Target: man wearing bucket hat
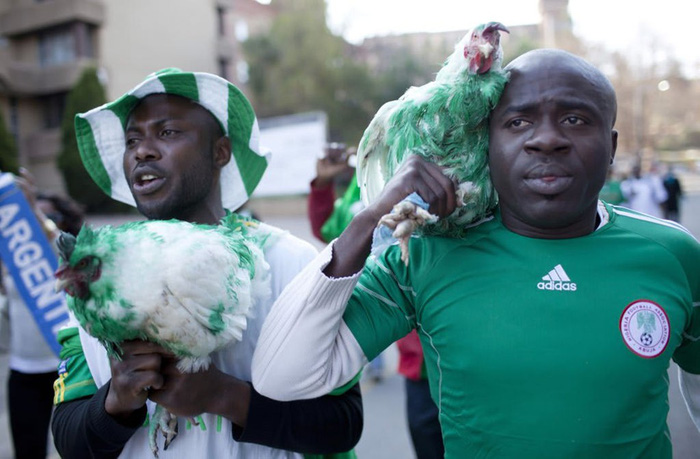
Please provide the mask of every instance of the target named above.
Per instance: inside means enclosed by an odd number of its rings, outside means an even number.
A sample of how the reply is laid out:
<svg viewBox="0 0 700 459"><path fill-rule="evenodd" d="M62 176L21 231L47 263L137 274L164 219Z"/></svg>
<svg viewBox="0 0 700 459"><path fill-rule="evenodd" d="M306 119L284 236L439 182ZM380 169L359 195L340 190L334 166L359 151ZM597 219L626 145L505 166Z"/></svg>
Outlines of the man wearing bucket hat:
<svg viewBox="0 0 700 459"><path fill-rule="evenodd" d="M56 408L52 427L57 449L63 457L149 457L148 423L154 407L142 382L145 374L175 381L158 391L158 401L171 411L201 412L196 426L181 418L176 439L159 453L165 457L304 457L300 453L323 454L350 450L359 439L362 427L362 406L358 383L351 383L348 390L310 400L284 403L261 397L249 383L252 354L264 319L280 291L316 254L312 246L283 231L251 220L250 229L270 236L264 253L271 270L273 296L256 310L240 343L216 353L209 371L191 374L161 373L159 348L149 342L124 342L122 361L109 361L103 347L74 322L58 334L63 347L55 391ZM243 218L231 213L247 200L263 175L269 159L259 153L257 120L248 101L236 87L216 75L168 69L156 73L118 100L76 116L76 133L83 164L97 184L114 199L133 205L148 219L176 219L205 224L227 224ZM206 400L215 392L218 416L208 412Z"/></svg>

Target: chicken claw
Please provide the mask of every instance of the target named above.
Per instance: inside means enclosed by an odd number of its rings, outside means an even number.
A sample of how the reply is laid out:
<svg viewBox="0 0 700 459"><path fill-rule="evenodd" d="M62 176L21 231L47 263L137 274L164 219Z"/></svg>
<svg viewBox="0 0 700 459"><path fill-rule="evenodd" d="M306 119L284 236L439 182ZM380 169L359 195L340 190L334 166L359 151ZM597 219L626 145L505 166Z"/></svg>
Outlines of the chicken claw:
<svg viewBox="0 0 700 459"><path fill-rule="evenodd" d="M421 207L407 200L403 200L394 206L391 212L381 217L377 226L383 225L394 231L391 235L399 241L401 252L401 259L407 267L409 260L408 242L411 235L417 227L436 221L437 217Z"/></svg>

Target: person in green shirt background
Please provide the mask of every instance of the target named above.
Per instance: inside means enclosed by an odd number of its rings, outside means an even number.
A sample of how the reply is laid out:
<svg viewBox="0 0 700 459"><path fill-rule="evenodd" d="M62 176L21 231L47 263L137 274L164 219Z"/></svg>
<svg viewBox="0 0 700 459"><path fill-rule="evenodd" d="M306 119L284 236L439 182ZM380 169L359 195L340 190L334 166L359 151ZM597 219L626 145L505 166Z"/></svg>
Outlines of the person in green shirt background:
<svg viewBox="0 0 700 459"><path fill-rule="evenodd" d="M612 165L609 170L604 184L600 192L599 197L602 200L610 204L617 205L623 204L625 200L621 188L621 182L614 170Z"/></svg>
<svg viewBox="0 0 700 459"><path fill-rule="evenodd" d="M314 236L326 243L338 237L347 226L355 215L364 207L360 199L360 192L352 163L356 150L341 143L330 143L327 147L323 157L318 159L316 165L316 175L310 185L310 191L308 205L308 216ZM342 197L336 200L336 186L340 189L347 186Z"/></svg>

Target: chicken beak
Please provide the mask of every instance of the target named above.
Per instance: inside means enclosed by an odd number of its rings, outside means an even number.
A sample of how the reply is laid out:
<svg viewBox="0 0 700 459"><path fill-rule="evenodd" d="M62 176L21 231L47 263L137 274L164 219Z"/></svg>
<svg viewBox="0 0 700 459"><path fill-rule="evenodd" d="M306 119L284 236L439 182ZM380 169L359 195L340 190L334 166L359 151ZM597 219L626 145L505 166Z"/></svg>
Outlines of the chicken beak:
<svg viewBox="0 0 700 459"><path fill-rule="evenodd" d="M510 33L509 29L507 28L502 24L498 22L490 22L484 29L483 33L491 33L496 31L500 31L508 33Z"/></svg>
<svg viewBox="0 0 700 459"><path fill-rule="evenodd" d="M55 283L54 286L54 291L57 292L65 291L65 290L70 283L67 279L61 279L57 278Z"/></svg>
<svg viewBox="0 0 700 459"><path fill-rule="evenodd" d="M489 58L494 49L493 45L487 42L488 43L480 44L478 46L479 51L485 58Z"/></svg>
<svg viewBox="0 0 700 459"><path fill-rule="evenodd" d="M54 276L56 280L54 287L54 291L57 292L64 291L71 282L66 278L66 274L69 268L67 264L63 264L55 271Z"/></svg>

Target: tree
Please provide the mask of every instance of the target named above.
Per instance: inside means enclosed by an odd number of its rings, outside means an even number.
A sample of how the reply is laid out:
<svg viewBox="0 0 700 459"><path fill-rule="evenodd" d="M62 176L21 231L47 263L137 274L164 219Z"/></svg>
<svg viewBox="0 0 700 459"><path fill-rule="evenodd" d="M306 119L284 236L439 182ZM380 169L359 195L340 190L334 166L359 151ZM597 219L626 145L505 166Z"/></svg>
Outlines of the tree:
<svg viewBox="0 0 700 459"><path fill-rule="evenodd" d="M250 87L254 95L256 113L261 117L276 116L320 109L328 114L331 138L351 143L356 143L376 110L375 103L367 103L372 93L370 76L365 66L354 61L349 56L349 45L340 37L333 35L326 25L325 16L325 4L323 0L283 0L275 3L279 11L268 33L250 39L242 45L250 68Z"/></svg>
<svg viewBox="0 0 700 459"><path fill-rule="evenodd" d="M14 139L11 133L7 129L1 111L0 112L0 171L16 173L18 172L18 164L17 151Z"/></svg>
<svg viewBox="0 0 700 459"><path fill-rule="evenodd" d="M68 193L71 197L85 206L88 212L113 212L125 208L105 194L94 182L84 167L79 152L74 127L74 119L76 114L85 112L106 102L106 97L104 89L98 79L96 68L87 68L83 72L79 80L68 94L61 129L62 133L61 142L62 147L57 160L57 164L64 177Z"/></svg>

